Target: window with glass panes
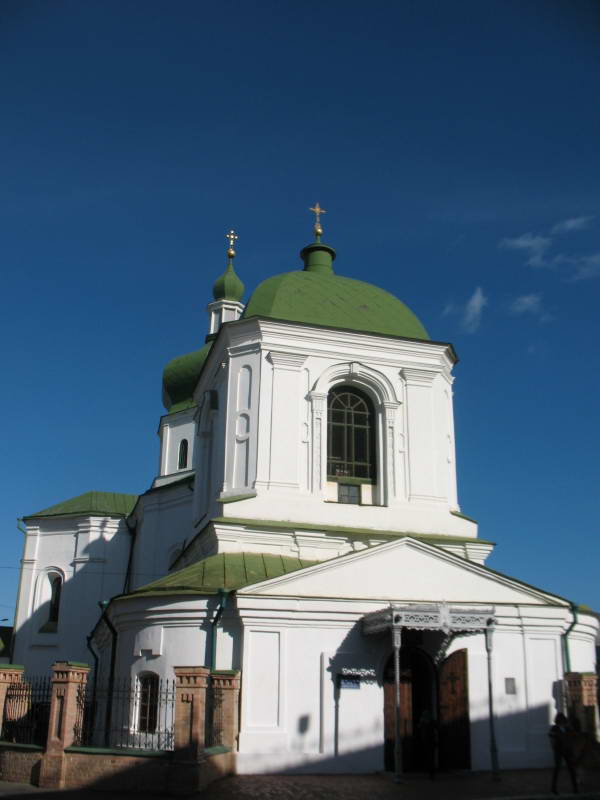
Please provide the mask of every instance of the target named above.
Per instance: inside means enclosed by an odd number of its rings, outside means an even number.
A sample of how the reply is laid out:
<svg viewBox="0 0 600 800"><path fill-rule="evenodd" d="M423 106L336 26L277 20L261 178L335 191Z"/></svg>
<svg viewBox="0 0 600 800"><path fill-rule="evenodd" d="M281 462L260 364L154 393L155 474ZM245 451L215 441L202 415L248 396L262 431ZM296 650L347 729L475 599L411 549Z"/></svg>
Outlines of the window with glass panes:
<svg viewBox="0 0 600 800"><path fill-rule="evenodd" d="M342 479L347 478L361 479L365 482L375 481L375 438L373 406L369 398L359 390L343 386L332 389L328 396L328 449L327 472L328 478Z"/></svg>
<svg viewBox="0 0 600 800"><path fill-rule="evenodd" d="M138 731L148 733L155 733L157 727L158 715L159 676L154 673L146 673L139 676L139 720Z"/></svg>

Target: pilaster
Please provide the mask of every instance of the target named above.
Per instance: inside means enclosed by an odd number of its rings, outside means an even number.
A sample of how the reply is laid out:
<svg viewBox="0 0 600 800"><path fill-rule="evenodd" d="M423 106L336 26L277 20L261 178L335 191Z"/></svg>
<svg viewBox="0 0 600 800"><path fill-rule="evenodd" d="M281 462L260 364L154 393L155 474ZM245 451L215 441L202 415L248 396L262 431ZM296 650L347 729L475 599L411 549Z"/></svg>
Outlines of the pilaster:
<svg viewBox="0 0 600 800"><path fill-rule="evenodd" d="M178 760L198 761L205 746L206 692L210 670L202 666L174 666L176 686L175 727L175 753Z"/></svg>

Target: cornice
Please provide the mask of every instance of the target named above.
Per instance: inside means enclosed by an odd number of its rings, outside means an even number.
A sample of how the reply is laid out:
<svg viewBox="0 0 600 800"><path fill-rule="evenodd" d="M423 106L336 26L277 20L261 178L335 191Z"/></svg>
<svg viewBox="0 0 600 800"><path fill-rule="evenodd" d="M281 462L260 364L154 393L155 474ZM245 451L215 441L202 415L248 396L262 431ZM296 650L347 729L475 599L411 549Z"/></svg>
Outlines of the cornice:
<svg viewBox="0 0 600 800"><path fill-rule="evenodd" d="M272 350L267 353L267 358L276 369L286 369L292 371L299 371L305 362L308 356L304 353L296 353L288 351L276 351Z"/></svg>

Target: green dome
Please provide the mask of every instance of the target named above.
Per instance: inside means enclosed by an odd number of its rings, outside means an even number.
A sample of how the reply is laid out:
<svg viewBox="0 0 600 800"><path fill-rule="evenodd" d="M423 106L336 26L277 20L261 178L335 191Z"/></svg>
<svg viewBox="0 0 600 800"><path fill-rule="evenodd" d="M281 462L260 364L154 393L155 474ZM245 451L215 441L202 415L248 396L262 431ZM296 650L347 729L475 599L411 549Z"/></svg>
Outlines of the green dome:
<svg viewBox="0 0 600 800"><path fill-rule="evenodd" d="M213 295L215 300L231 300L240 302L244 294L245 288L243 283L234 270L232 262L230 259L225 272L215 282L213 286Z"/></svg>
<svg viewBox="0 0 600 800"><path fill-rule="evenodd" d="M163 372L163 404L170 414L188 408L193 404L192 399L199 377L200 373L212 346L212 342L208 342L204 347L185 355L175 358L168 363Z"/></svg>
<svg viewBox="0 0 600 800"><path fill-rule="evenodd" d="M336 252L326 244L315 243L303 249L301 255L305 262L305 270L284 273L263 281L252 294L242 317L257 316L328 327L349 329L371 333L425 340L429 339L427 332L415 314L403 303L390 293L369 283L335 275L331 265Z"/></svg>

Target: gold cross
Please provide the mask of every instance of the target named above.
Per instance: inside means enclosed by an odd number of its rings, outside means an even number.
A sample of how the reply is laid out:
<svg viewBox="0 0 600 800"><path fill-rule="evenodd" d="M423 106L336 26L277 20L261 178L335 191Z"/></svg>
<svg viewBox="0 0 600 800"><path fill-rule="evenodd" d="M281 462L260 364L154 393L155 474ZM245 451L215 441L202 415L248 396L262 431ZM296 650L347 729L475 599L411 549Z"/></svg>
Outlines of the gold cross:
<svg viewBox="0 0 600 800"><path fill-rule="evenodd" d="M235 256L235 252L234 247L235 241L239 238L232 228L225 236L229 241L229 247L227 253L229 257Z"/></svg>
<svg viewBox="0 0 600 800"><path fill-rule="evenodd" d="M315 213L316 217L316 221L315 222L316 226L320 226L320 215L324 213L328 213L323 209L321 209L321 208L318 202L317 202L313 208L312 206L309 210Z"/></svg>

